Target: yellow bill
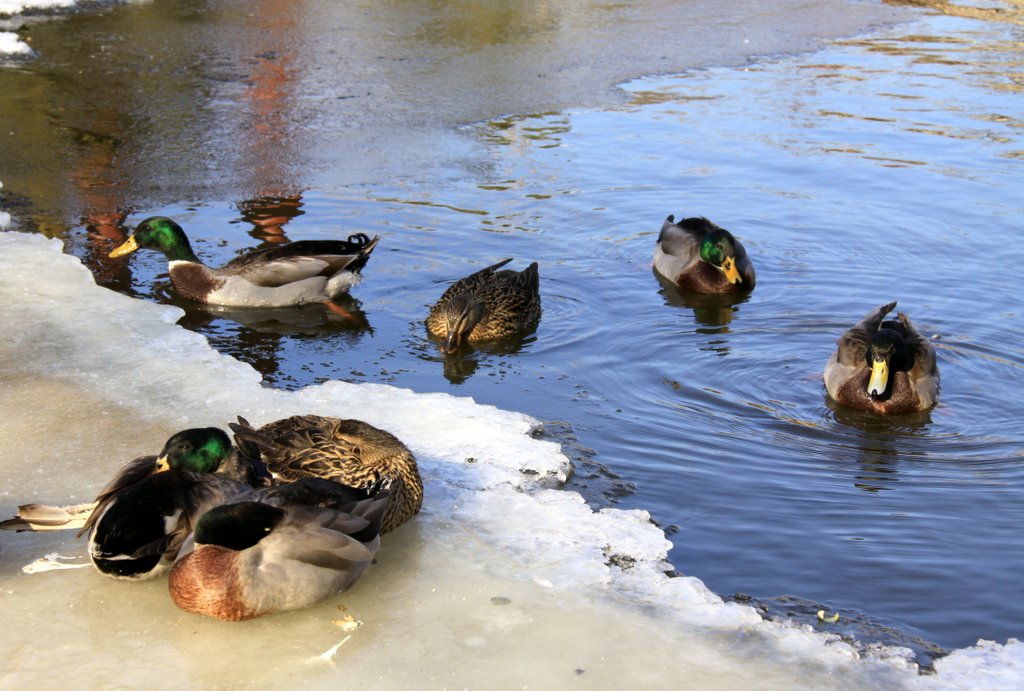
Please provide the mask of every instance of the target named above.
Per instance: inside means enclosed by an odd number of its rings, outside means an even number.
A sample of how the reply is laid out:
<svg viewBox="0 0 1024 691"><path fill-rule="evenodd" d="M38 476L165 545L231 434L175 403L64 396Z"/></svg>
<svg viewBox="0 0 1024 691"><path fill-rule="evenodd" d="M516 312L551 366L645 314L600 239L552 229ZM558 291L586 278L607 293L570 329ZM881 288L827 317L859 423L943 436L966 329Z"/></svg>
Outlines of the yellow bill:
<svg viewBox="0 0 1024 691"><path fill-rule="evenodd" d="M727 257L723 262L721 266L722 271L725 273L727 279L730 283L737 284L741 283L742 279L737 269L734 259L731 257Z"/></svg>
<svg viewBox="0 0 1024 691"><path fill-rule="evenodd" d="M157 458L154 473L164 472L170 469L169 461L166 455Z"/></svg>
<svg viewBox="0 0 1024 691"><path fill-rule="evenodd" d="M889 370L888 363L883 360L874 360L872 366L871 375L869 380L867 389L869 394L874 395L879 395L883 393L887 387L889 375Z"/></svg>
<svg viewBox="0 0 1024 691"><path fill-rule="evenodd" d="M138 245L134 235L132 235L122 244L113 250L109 255L109 257L114 258L120 257L131 253L138 249Z"/></svg>

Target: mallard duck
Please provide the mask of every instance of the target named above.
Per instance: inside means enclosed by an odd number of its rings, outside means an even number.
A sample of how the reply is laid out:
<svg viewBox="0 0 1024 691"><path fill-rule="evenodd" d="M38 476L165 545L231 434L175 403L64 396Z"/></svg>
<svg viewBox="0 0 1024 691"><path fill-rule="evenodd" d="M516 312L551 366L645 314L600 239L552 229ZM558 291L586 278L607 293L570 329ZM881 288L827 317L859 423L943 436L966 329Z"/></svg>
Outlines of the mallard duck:
<svg viewBox="0 0 1024 691"><path fill-rule="evenodd" d="M824 372L824 382L828 393L837 403L854 408L873 411L884 414L913 412L928 409L936 403L939 386L939 375L934 348L913 326L905 313L899 313L896 320L883 321L886 315L894 309L897 303L893 302L873 310L856 325L845 332L837 341L838 346L828 362Z"/></svg>
<svg viewBox="0 0 1024 691"><path fill-rule="evenodd" d="M456 281L446 289L438 301L431 308L425 324L431 336L444 340L440 350L445 353L454 353L463 342L475 342L495 340L535 329L541 317L538 264L534 262L521 272L510 270L497 271L513 260L509 258Z"/></svg>
<svg viewBox="0 0 1024 691"><path fill-rule="evenodd" d="M193 533L180 552L169 577L169 590L177 606L187 611L229 621L238 621L276 612L301 608L351 588L372 561L380 542L379 534L388 504L388 490L356 490L331 481L312 477L278 488L260 490L249 500L217 506L200 516Z"/></svg>
<svg viewBox="0 0 1024 691"><path fill-rule="evenodd" d="M389 490L389 500L381 531L385 533L394 529L420 511L423 497L423 485L414 456L403 443L391 434L362 421L312 415L300 415L276 421L255 429L243 418L230 425L235 434L235 442L243 458L262 463L277 481L293 482L306 477L317 477L364 489L380 483Z"/></svg>
<svg viewBox="0 0 1024 691"><path fill-rule="evenodd" d="M95 507L78 533L79 537L91 530L89 553L96 568L106 575L121 579L140 580L157 576L170 567L182 543L191 531L196 519L207 509L248 493L256 482L256 473L242 473L227 433L217 428L187 429L174 435L167 441L159 456L144 456L126 464L96 498Z"/></svg>
<svg viewBox="0 0 1024 691"><path fill-rule="evenodd" d="M674 220L674 215L669 215L663 224L654 253L654 268L657 272L682 290L697 293L730 293L750 291L754 288L756 281L754 268L742 243L728 231L701 217L681 219L677 224Z"/></svg>
<svg viewBox="0 0 1024 691"><path fill-rule="evenodd" d="M177 223L167 217L151 217L140 223L128 240L112 251L110 257L124 256L140 248L155 249L168 257L171 282L176 292L183 298L203 303L234 307L282 307L317 302L329 303L331 297L346 290L356 282L379 238L371 239L361 233L350 236L347 241L323 240L304 240L251 251L237 257L218 269L207 267L196 257L183 230Z"/></svg>

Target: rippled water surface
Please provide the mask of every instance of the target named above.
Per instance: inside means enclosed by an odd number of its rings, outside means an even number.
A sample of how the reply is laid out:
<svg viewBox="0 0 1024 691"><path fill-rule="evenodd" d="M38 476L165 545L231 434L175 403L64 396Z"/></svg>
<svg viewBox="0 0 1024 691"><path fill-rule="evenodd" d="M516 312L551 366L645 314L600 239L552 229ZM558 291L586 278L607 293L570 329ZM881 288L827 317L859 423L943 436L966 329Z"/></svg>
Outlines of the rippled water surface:
<svg viewBox="0 0 1024 691"><path fill-rule="evenodd" d="M127 226L156 213L175 216L190 234L198 254L216 265L263 240L330 237L358 230L383 237L349 303L356 318L342 323L320 310L228 312L189 305L183 324L263 372L269 385L291 388L330 379L384 382L423 391L449 391L544 418L580 463L574 485L595 503L646 508L671 534L673 564L723 595L741 592L765 601L788 594L946 647L1022 635L1024 551L1018 534L1024 521L1024 446L1021 435L1024 324L1020 312L1021 221L1024 217L1021 25L1013 22L923 15L913 23L832 44L821 52L629 82L623 108L508 116L461 128L466 154L427 183L324 184L250 198L130 209ZM935 343L942 377L940 404L931 412L885 419L836 407L826 397L820 375L840 333L870 310L893 299ZM520 343L444 359L425 335L423 318L448 281L505 257L540 263L544 314L537 332ZM669 214L706 216L742 238L758 269L758 289L739 300L694 299L657 280L650 259L660 222ZM127 263L104 258L124 227L104 228L93 220L70 233L70 251L84 257L102 284L149 299L171 302L162 257L141 251Z"/></svg>

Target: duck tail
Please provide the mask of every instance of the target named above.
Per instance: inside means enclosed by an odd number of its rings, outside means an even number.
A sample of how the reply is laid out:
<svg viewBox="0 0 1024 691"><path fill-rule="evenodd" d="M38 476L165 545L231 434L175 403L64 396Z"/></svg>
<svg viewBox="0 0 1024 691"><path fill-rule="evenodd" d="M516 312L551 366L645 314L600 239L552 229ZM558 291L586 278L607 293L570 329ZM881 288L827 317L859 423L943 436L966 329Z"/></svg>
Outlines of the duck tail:
<svg viewBox="0 0 1024 691"><path fill-rule="evenodd" d="M16 516L8 520L0 521L0 529L20 531L47 531L77 529L82 529L95 507L95 503L90 503L61 507L38 504L27 504L19 506Z"/></svg>

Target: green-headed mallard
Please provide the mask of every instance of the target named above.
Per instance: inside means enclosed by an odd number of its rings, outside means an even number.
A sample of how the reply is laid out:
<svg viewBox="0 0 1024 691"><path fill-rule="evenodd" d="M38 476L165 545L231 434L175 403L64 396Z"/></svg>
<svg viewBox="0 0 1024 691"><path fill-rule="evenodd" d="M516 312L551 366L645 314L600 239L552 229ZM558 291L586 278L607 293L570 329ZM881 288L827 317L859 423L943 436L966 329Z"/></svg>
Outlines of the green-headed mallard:
<svg viewBox="0 0 1024 691"><path fill-rule="evenodd" d="M234 454L230 439L224 431L212 427L185 430L174 435L167 441L159 456L142 457L126 464L96 498L96 506L80 531L79 536L90 530L89 553L94 564L101 573L117 578L136 580L154 577L169 568L197 518L208 509L249 492L251 485L238 481L257 477L240 470L241 463Z"/></svg>
<svg viewBox="0 0 1024 691"><path fill-rule="evenodd" d="M404 444L390 433L358 420L308 415L300 415L272 422L254 430L244 418L231 425L240 454L245 458L262 462L273 477L280 482L293 482L306 477L317 477L334 481L352 487L364 489L379 485L389 490L389 500L381 531L386 533L394 529L420 511L423 497L423 485L414 456Z"/></svg>
<svg viewBox="0 0 1024 691"><path fill-rule="evenodd" d="M493 340L528 332L536 328L541 316L538 264L534 262L521 272L510 270L497 271L513 259L509 258L453 282L431 308L425 323L430 335L443 340L441 350L446 353L454 353L463 342L473 343Z"/></svg>
<svg viewBox="0 0 1024 691"><path fill-rule="evenodd" d="M388 489L356 490L329 480L309 477L289 485L255 492L251 499L214 507L199 518L192 536L182 548L169 576L169 590L177 606L187 611L229 621L239 621L271 613L304 607L349 589L371 563L380 543L379 535L388 503Z"/></svg>
<svg viewBox="0 0 1024 691"><path fill-rule="evenodd" d="M111 252L110 257L120 257L141 248L155 249L168 257L171 282L176 292L183 298L203 303L235 307L277 307L329 301L331 297L348 289L357 279L379 239L360 234L352 235L346 240L307 240L272 246L240 255L221 268L216 269L205 266L195 255L184 232L178 224L166 217L151 217L140 223L128 240Z"/></svg>
<svg viewBox="0 0 1024 691"><path fill-rule="evenodd" d="M837 403L854 408L884 413L905 413L924 410L934 405L938 396L939 376L935 352L931 343L920 335L903 312L894 320L882 321L897 303L893 302L873 310L856 325L845 332L837 341L838 347L829 360L824 371L824 382L828 393Z"/></svg>
<svg viewBox="0 0 1024 691"><path fill-rule="evenodd" d="M654 267L656 271L683 291L698 293L730 293L750 291L754 288L756 281L754 268L742 243L729 232L702 217L686 218L675 224L673 215L669 215L663 224L654 253Z"/></svg>

